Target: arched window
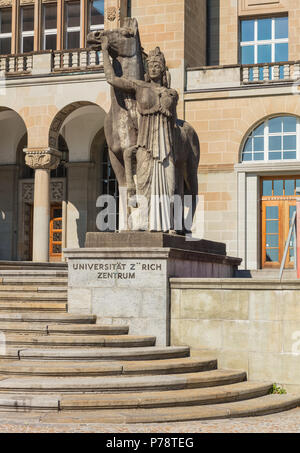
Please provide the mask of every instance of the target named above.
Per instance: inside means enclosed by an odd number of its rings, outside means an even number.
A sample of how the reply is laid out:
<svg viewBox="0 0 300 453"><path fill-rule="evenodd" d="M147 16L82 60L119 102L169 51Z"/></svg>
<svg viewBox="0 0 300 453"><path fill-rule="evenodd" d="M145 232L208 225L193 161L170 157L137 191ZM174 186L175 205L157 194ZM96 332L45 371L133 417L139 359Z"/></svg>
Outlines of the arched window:
<svg viewBox="0 0 300 453"><path fill-rule="evenodd" d="M242 161L245 162L258 161L262 162L275 161L286 161L300 159L300 149L299 130L300 125L299 118L292 116L280 116L276 117L270 118L255 128L248 137L245 143L242 154Z"/></svg>

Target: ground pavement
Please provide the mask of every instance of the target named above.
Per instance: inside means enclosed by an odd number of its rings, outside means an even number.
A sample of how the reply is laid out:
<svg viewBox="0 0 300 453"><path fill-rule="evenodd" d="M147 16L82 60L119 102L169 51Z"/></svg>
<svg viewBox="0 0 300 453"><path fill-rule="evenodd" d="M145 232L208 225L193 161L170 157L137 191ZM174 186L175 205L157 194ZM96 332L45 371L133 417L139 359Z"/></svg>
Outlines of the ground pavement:
<svg viewBox="0 0 300 453"><path fill-rule="evenodd" d="M40 420L43 414L31 413L26 415L13 413L9 414L0 414L0 433L110 433L114 434L121 433L300 433L300 409L294 409L289 411L260 417L208 421L173 423L127 425L89 424L84 423L84 414L82 415L83 423L66 423L60 424L50 423L41 423Z"/></svg>

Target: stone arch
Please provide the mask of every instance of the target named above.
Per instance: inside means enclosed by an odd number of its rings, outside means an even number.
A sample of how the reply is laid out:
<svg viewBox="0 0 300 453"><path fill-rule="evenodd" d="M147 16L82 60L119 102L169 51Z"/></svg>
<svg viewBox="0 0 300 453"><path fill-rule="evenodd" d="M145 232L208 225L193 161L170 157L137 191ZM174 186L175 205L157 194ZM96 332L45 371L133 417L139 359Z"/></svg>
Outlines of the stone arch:
<svg viewBox="0 0 300 453"><path fill-rule="evenodd" d="M49 130L49 136L48 141L50 149L51 148L57 149L58 145L58 141L59 133L63 124L69 115L79 108L90 105L98 105L94 103L89 101L76 101L62 108L55 116L51 123ZM100 106L97 107L101 108Z"/></svg>
<svg viewBox="0 0 300 453"><path fill-rule="evenodd" d="M24 135L27 135L27 129L25 121L19 113L13 109L6 107L0 107L0 133L1 137L0 152L0 165L7 164L17 164L17 151L20 141Z"/></svg>

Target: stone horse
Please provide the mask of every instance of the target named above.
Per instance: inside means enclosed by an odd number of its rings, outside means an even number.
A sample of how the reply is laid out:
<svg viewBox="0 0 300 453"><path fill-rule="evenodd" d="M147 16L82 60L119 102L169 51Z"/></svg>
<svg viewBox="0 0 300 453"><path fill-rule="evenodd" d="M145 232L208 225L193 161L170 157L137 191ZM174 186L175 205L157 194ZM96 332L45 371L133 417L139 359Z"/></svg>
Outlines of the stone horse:
<svg viewBox="0 0 300 453"><path fill-rule="evenodd" d="M134 96L123 92L115 87L111 87L111 108L105 119L104 129L109 151L110 160L120 188L127 189L127 183L124 158L124 151L135 146L137 142L138 120L138 115ZM103 35L107 36L109 44L109 53L113 61L113 65L116 75L135 80L144 80L145 76L144 61L146 56L141 45L137 20L125 17L123 27L117 29L105 31L95 31L88 34L87 41L89 46L95 50L101 50L101 39ZM197 133L187 122L177 119L175 130L175 154L176 176L176 193L182 197L186 195L193 195L192 215L196 208L196 196L198 192L198 182L197 173L200 156L200 147Z"/></svg>

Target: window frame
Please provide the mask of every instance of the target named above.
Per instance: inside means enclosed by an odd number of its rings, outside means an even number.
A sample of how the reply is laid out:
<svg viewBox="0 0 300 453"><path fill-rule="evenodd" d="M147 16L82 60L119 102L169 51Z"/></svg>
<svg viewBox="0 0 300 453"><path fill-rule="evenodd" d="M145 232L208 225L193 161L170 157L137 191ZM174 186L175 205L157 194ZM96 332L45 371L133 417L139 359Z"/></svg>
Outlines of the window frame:
<svg viewBox="0 0 300 453"><path fill-rule="evenodd" d="M0 8L0 17L2 14L3 10L10 10L11 16L11 32L9 33L1 33L1 30L0 33L0 40L3 39L10 39L10 45L12 41L12 9L11 7L7 7L5 8ZM9 53L10 55L11 53L11 49ZM5 54L0 54L3 55Z"/></svg>
<svg viewBox="0 0 300 453"><path fill-rule="evenodd" d="M88 18L88 31L95 31L104 29L104 23L100 25L91 25L91 20L92 4L92 0L90 0L88 3L87 20Z"/></svg>
<svg viewBox="0 0 300 453"><path fill-rule="evenodd" d="M257 124L247 135L243 142L241 150L241 155L240 162L245 165L258 164L274 163L295 162L300 161L300 117L293 115L283 114L285 115L275 115L268 118L262 122ZM275 151L269 150L269 137L276 136L296 136L296 159L269 159L269 152L278 152L280 151ZM264 151L263 149L264 156L264 160L255 160L253 159L255 152L252 144L252 149L251 153L252 157L252 160L244 160L243 158L245 153L244 151L246 144L248 140L252 135L255 130L262 125L264 126ZM287 117L296 118L296 134L293 132L283 132L269 133L269 121L275 118L284 118ZM281 148L280 152L283 153L284 152Z"/></svg>
<svg viewBox="0 0 300 453"><path fill-rule="evenodd" d="M35 6L29 5L23 5L25 6L20 6L20 53L24 53L24 49L23 51L24 46L23 42L23 38L28 37L32 37L33 39L33 49L29 52L33 52L34 50L34 39L35 35L34 24L33 26L33 30L27 31L23 31L23 14L25 9L29 9L29 8L33 9L33 25L34 23L34 10Z"/></svg>
<svg viewBox="0 0 300 453"><path fill-rule="evenodd" d="M72 49L68 47L68 34L74 32L79 32L79 47L77 48L80 48L81 25L81 15L80 0L76 0L72 1L68 2L65 3L65 31L64 36L65 34L64 41L64 47L67 51ZM80 10L79 8L80 13L79 14L79 24L78 26L68 27L68 6L73 3L78 3Z"/></svg>
<svg viewBox="0 0 300 453"><path fill-rule="evenodd" d="M242 48L251 46L254 47L254 64L261 64L257 62L258 56L258 45L271 45L271 59L272 61L268 63L279 63L283 61L276 61L275 56L275 48L276 44L289 44L289 36L286 38L275 38L275 20L279 18L288 18L288 26L289 24L289 17L285 15L282 16L262 17L258 17L250 19L246 19L244 18L240 19L239 36L239 58L240 64L248 65L246 63L242 63ZM270 40L258 40L258 21L264 19L272 19L272 36ZM254 41L242 41L241 38L242 38L241 33L242 21L253 20L254 22ZM288 57L289 60L289 54Z"/></svg>
<svg viewBox="0 0 300 453"><path fill-rule="evenodd" d="M45 25L46 19L46 9L47 5L53 5L50 3L43 4L42 13L42 50L46 50L46 40L47 36L56 35L57 37L57 27L53 29L46 29ZM57 5L55 2L56 8L56 23L57 21ZM56 50L57 46L57 38L56 40L56 48L50 50Z"/></svg>

